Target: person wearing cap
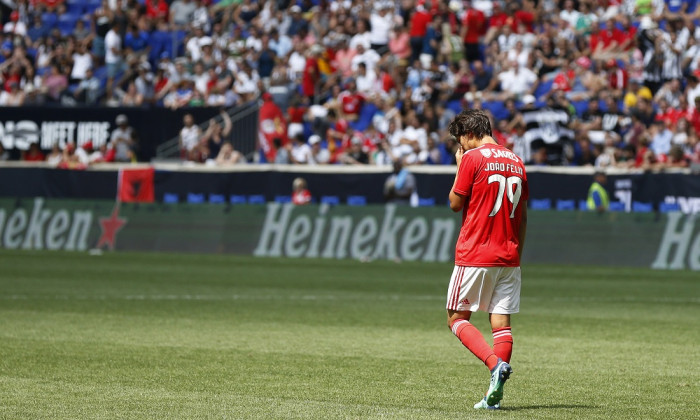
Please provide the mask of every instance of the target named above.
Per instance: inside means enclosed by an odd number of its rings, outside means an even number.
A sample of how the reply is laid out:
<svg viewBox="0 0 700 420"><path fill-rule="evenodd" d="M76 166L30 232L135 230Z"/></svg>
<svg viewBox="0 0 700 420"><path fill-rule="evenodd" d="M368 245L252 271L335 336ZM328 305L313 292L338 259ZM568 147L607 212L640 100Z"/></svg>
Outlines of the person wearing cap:
<svg viewBox="0 0 700 420"><path fill-rule="evenodd" d="M327 149L322 146L322 141L320 135L313 135L309 138L308 142L311 148L311 153L310 158L308 163L311 165L329 164L331 158L330 153Z"/></svg>
<svg viewBox="0 0 700 420"><path fill-rule="evenodd" d="M601 171L596 171L594 174L594 180L588 191L587 206L588 210L603 213L607 211L609 207L609 198L605 186L607 179L605 172Z"/></svg>
<svg viewBox="0 0 700 420"><path fill-rule="evenodd" d="M6 23L3 27L3 32L6 34L18 35L23 37L27 35L27 27L25 23L20 20L20 16L18 10L13 10L10 14L10 21Z"/></svg>
<svg viewBox="0 0 700 420"><path fill-rule="evenodd" d="M352 165L366 165L370 163L369 155L364 149L363 138L361 133L356 133L351 140L349 149L345 151L341 157L341 162L345 164Z"/></svg>
<svg viewBox="0 0 700 420"><path fill-rule="evenodd" d="M99 98L100 92L100 81L94 76L92 68L88 68L86 71L85 76L79 83L77 88L74 92L74 98L81 103L91 105L96 104Z"/></svg>
<svg viewBox="0 0 700 420"><path fill-rule="evenodd" d="M308 27L309 25L306 19L302 15L302 11L301 7L295 4L289 10L291 15L291 19L289 25L286 35L293 37L299 34L303 31L305 32L308 31Z"/></svg>
<svg viewBox="0 0 700 420"><path fill-rule="evenodd" d="M110 138L110 147L115 150L115 161L120 162L130 162L135 161L135 155L132 150L135 146L136 137L134 129L129 126L128 117L124 114L119 114L115 120L117 127L112 132Z"/></svg>

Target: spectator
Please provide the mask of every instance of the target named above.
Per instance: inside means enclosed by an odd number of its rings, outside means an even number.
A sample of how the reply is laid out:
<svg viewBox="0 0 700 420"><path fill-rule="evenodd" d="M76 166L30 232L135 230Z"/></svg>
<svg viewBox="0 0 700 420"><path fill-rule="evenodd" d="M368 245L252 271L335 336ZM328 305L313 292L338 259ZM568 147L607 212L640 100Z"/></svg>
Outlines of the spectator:
<svg viewBox="0 0 700 420"><path fill-rule="evenodd" d="M64 90L68 87L68 81L66 75L61 70L58 65L55 64L51 66L50 73L43 79L42 90L46 96L46 98L49 102L58 103Z"/></svg>
<svg viewBox="0 0 700 420"><path fill-rule="evenodd" d="M411 203L411 198L416 192L416 183L414 175L406 168L404 168L400 160L396 160L393 165L393 173L386 179L384 186L384 195L385 199L388 203L403 204L407 205Z"/></svg>
<svg viewBox="0 0 700 420"><path fill-rule="evenodd" d="M207 129L202 137L201 141L200 141L205 149L205 159L218 159L222 148L225 143L224 139L230 136L232 128L232 122L230 117L226 111L222 110L220 113L223 123L223 127L216 119L212 118L209 122ZM228 151L228 160L232 160L235 156L236 158L234 162L227 162L230 163L236 163L240 158L240 156L236 157L235 153L239 153L232 149L233 150Z"/></svg>
<svg viewBox="0 0 700 420"><path fill-rule="evenodd" d="M107 66L107 76L113 79L124 70L123 56L121 36L119 34L120 26L116 19L111 25L111 29L105 34L105 62Z"/></svg>
<svg viewBox="0 0 700 420"><path fill-rule="evenodd" d="M274 137L272 143L274 150L274 164L291 164L289 149L291 149L291 144L286 147L282 145L282 139L278 137Z"/></svg>
<svg viewBox="0 0 700 420"><path fill-rule="evenodd" d="M289 156L290 156L291 163L298 164L309 164L313 158L311 154L311 149L309 145L305 142L303 134L297 134L296 136L292 137L293 141L291 147Z"/></svg>
<svg viewBox="0 0 700 420"><path fill-rule="evenodd" d="M57 142L52 147L51 152L46 156L46 160L47 164L51 167L57 167L61 161L63 157L63 155ZM0 147L2 147L1 145L0 143Z"/></svg>
<svg viewBox="0 0 700 420"><path fill-rule="evenodd" d="M8 34L17 35L23 37L27 35L27 28L26 24L19 19L19 13L16 9L10 13L10 21L3 26L3 33Z"/></svg>
<svg viewBox="0 0 700 420"><path fill-rule="evenodd" d="M87 45L84 43L79 43L77 48L72 57L72 67L70 77L72 83L79 83L87 77L88 70L92 69L92 56L87 50Z"/></svg>
<svg viewBox="0 0 700 420"><path fill-rule="evenodd" d="M310 203L312 198L311 194L307 187L306 179L298 177L294 179L293 183L292 200L293 205L305 205Z"/></svg>
<svg viewBox="0 0 700 420"><path fill-rule="evenodd" d="M321 137L317 135L311 135L308 142L311 148L311 155L309 161L309 165L321 165L329 163L331 157L328 149L323 147Z"/></svg>
<svg viewBox="0 0 700 420"><path fill-rule="evenodd" d="M608 194L605 188L607 181L606 173L601 171L596 171L594 175L594 180L589 189L588 193L587 206L588 210L594 210L599 213L603 213L607 211L609 206L609 201Z"/></svg>
<svg viewBox="0 0 700 420"><path fill-rule="evenodd" d="M194 124L194 119L193 115L188 113L183 116L183 127L180 131L180 147L182 155L186 160L195 161L195 162L200 160L200 141L201 131L200 127Z"/></svg>
<svg viewBox="0 0 700 420"><path fill-rule="evenodd" d="M9 91L4 91L0 92L0 106L10 106L15 107L23 105L25 100L25 93L19 89L19 83L16 81L10 81L8 84Z"/></svg>
<svg viewBox="0 0 700 420"><path fill-rule="evenodd" d="M28 150L22 153L22 160L30 162L42 162L46 159L40 148L38 143L34 142L36 143L31 143Z"/></svg>
<svg viewBox="0 0 700 420"><path fill-rule="evenodd" d="M241 153L235 150L230 142L224 142L221 147L219 152L216 156L215 163L219 166L223 166L235 164L245 163L245 159Z"/></svg>
<svg viewBox="0 0 700 420"><path fill-rule="evenodd" d="M133 128L129 126L127 116L123 114L119 114L115 120L117 127L112 132L110 138L110 147L115 150L115 161L120 162L132 162L136 161L136 157L134 151L136 144L136 134Z"/></svg>
<svg viewBox="0 0 700 420"><path fill-rule="evenodd" d="M170 6L170 18L169 20L176 29L184 29L192 20L194 13L198 6L191 0L174 0Z"/></svg>

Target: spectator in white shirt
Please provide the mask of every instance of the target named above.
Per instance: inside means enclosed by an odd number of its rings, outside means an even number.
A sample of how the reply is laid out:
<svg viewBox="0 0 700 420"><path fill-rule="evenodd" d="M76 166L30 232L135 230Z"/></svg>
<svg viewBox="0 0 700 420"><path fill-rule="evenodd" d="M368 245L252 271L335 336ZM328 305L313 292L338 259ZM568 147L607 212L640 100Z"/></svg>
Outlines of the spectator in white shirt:
<svg viewBox="0 0 700 420"><path fill-rule="evenodd" d="M381 2L377 4L376 3L374 11L370 14L370 22L371 28L369 37L372 49L382 54L387 51L389 40L389 35L393 25L393 13L389 13L391 7L390 3Z"/></svg>
<svg viewBox="0 0 700 420"><path fill-rule="evenodd" d="M112 22L112 26L105 36L105 62L107 66L107 76L110 78L114 78L117 74L123 70L122 47L122 41L118 31L119 31L119 24L116 20Z"/></svg>
<svg viewBox="0 0 700 420"><path fill-rule="evenodd" d="M313 157L311 153L311 149L309 145L305 143L303 134L299 134L293 138L293 143L290 154L291 163L298 164L309 164Z"/></svg>

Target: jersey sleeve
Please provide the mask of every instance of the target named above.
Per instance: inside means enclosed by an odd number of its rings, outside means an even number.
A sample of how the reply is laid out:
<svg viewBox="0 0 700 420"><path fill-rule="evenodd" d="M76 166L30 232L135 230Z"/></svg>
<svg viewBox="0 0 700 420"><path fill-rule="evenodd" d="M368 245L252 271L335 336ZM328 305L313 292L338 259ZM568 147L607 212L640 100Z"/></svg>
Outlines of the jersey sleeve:
<svg viewBox="0 0 700 420"><path fill-rule="evenodd" d="M464 196L470 196L475 174L475 162L465 153L461 162L457 177L453 189L454 193Z"/></svg>

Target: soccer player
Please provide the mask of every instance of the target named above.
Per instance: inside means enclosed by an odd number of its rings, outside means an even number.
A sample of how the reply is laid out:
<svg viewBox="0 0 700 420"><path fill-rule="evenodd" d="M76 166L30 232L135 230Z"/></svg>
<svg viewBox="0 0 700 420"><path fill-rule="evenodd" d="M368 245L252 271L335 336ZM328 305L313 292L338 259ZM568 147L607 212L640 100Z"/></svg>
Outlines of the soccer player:
<svg viewBox="0 0 700 420"><path fill-rule="evenodd" d="M446 307L449 327L466 348L487 365L491 373L490 385L484 399L473 406L477 409L498 409L503 395L503 387L512 372L510 361L513 341L511 331L510 315L519 311L521 280L520 262L526 232L528 185L524 164L517 155L494 140L488 116L481 110L464 110L449 124L449 132L461 145L455 156L458 168L453 186L449 194L450 206L454 212L462 211L462 225L457 242L455 264L448 290ZM469 322L472 311L488 311L494 340L492 349L477 328Z"/></svg>

